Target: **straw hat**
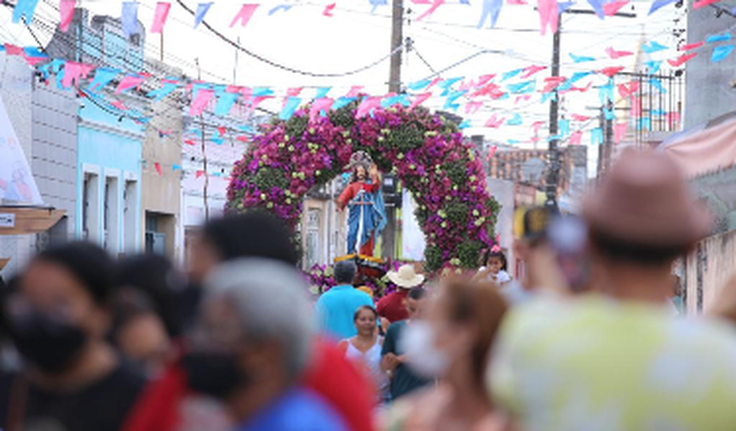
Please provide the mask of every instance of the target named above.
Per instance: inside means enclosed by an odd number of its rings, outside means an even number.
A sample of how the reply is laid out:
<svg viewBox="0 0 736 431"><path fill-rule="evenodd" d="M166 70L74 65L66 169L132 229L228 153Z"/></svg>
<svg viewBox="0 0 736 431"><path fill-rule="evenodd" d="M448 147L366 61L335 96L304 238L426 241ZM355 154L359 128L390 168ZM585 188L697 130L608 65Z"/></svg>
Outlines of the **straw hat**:
<svg viewBox="0 0 736 431"><path fill-rule="evenodd" d="M695 204L693 197L690 193L683 174L675 163L665 154L646 151L631 151L623 155L606 176L598 189L589 194L583 205L584 217L591 227L601 233L628 243L656 247L671 247L690 246L709 234L711 223L710 215L705 208Z"/></svg>
<svg viewBox="0 0 736 431"><path fill-rule="evenodd" d="M413 265L402 265L397 271L389 271L387 275L389 280L401 288L406 289L410 289L423 283L425 278L423 274L416 274Z"/></svg>

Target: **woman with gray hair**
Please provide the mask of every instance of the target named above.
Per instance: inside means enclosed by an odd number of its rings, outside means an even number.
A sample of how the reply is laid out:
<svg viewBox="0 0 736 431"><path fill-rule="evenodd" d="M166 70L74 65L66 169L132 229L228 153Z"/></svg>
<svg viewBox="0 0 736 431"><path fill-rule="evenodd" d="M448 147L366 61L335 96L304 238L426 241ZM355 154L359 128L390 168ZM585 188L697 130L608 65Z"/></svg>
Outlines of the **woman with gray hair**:
<svg viewBox="0 0 736 431"><path fill-rule="evenodd" d="M190 387L198 392L210 395L224 402L238 430L316 430L335 431L347 429L339 415L314 392L301 387L298 383L308 363L311 349L311 319L305 281L296 269L282 263L261 259L243 259L224 264L206 281L206 294L191 341L191 351L183 360Z"/></svg>

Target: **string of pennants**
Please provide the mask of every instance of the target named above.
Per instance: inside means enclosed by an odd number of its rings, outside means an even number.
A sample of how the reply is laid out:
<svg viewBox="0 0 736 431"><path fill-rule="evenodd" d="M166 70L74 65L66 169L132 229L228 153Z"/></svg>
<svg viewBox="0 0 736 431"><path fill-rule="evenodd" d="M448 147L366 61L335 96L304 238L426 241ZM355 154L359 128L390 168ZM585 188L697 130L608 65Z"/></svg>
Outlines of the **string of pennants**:
<svg viewBox="0 0 736 431"><path fill-rule="evenodd" d="M160 83L159 87L146 93L148 97L159 101L177 90L191 91L192 95L188 113L194 117L213 104L215 115L226 116L237 102L244 102L253 110L266 101L283 95L283 104L278 116L285 121L304 104L311 102L310 117L314 118L332 109L338 109L362 97L362 87L354 86L346 93L333 97L333 87L317 88L313 97L303 96L304 87L289 88L284 94L278 95L272 87L247 87L153 76L145 73L126 73L119 69L50 58L38 49L7 44L0 47L9 55L21 56L47 79L53 74L60 88L84 87L88 92L98 92L115 84L114 94L119 95L142 86ZM442 110L458 112L463 103L466 116L476 114L484 105L484 101L500 100L513 98L515 104L528 101L537 96L543 104L559 93L588 92L593 84L581 85L584 78L596 76L608 78L608 82L597 87L602 101L613 99L614 89L610 79L623 70L624 66L612 66L575 72L570 76L538 78L548 66L532 64L526 67L469 79L465 77L428 79L408 84L408 94L393 94L361 98L357 116L368 115L373 109L401 104L413 108L438 97L444 99ZM702 53L707 47L712 46L710 61L716 63L724 60L732 54L735 45L720 43L732 41L732 33L728 32L708 36L705 40L682 46L677 57L665 60L671 67L680 67ZM632 51L623 51L608 47L600 58L568 54L575 64L591 63L600 60L615 60L634 55ZM649 73L649 84L663 93L667 91L656 76L665 61L661 59L644 62ZM524 124L519 113L507 120L495 114L484 125L495 129L503 125L516 126ZM656 53L669 50L669 48L653 40L643 44L640 49L651 56ZM616 89L623 98L631 97L637 90L638 82L618 84ZM124 111L128 109L123 102L117 100L110 103L114 108ZM471 126L468 122L460 127Z"/></svg>
<svg viewBox="0 0 736 431"><path fill-rule="evenodd" d="M574 6L574 1L537 0L537 10L539 14L541 34L545 34L548 28L553 34L557 30L559 14ZM230 28L237 26L245 27L261 8L259 3L242 3L234 6L221 1L216 7L232 7L234 12L233 17L229 23ZM482 28L488 23L494 28L504 5L504 0L472 0L482 6L477 28ZM135 1L122 1L121 20L124 32L129 36L138 33L138 11L139 3ZM617 12L630 3L630 0L585 0L602 20L608 16L614 16ZM159 1L156 5L149 33L160 33L164 30L171 8L171 2ZM40 0L18 0L13 15L13 22L19 23L24 17L27 23L31 22ZM77 0L59 0L60 21L59 28L66 33L72 20ZM414 21L421 21L431 16L442 6L446 4L446 0L410 0L417 5L425 8ZM192 27L196 28L200 25L216 2L199 2L193 17ZM279 13L286 13L301 5L297 3L282 3L260 13L269 16ZM678 0L654 0L650 6L649 15L677 1ZM337 9L337 1L324 6L322 15L329 18L334 17ZM388 5L388 0L362 0L366 6L371 5L373 12L379 7ZM721 0L696 0L692 6L693 11L719 2ZM506 5L526 5L528 0L506 0ZM471 0L459 0L460 5L471 6Z"/></svg>

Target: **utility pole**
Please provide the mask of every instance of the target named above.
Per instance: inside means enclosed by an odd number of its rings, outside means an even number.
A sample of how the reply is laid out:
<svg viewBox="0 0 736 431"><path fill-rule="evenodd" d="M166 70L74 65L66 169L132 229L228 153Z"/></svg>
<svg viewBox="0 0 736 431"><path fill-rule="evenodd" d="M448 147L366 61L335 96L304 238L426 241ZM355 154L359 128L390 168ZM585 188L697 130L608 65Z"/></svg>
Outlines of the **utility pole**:
<svg viewBox="0 0 736 431"><path fill-rule="evenodd" d="M402 50L398 49L403 45L403 19L404 11L403 0L392 0L392 22L391 45L390 52L394 53L390 58L390 71L388 87L390 93L401 93L401 87ZM386 206L387 223L383 234L382 251L381 255L385 258L391 258L395 257L396 237L396 205L398 189L395 178L384 178L384 187L388 181L393 185L390 188L394 191L395 199Z"/></svg>
<svg viewBox="0 0 736 431"><path fill-rule="evenodd" d="M549 133L550 137L548 147L548 169L546 183L546 199L545 206L550 207L557 207L557 187L559 183L560 159L559 141L557 137L558 132L559 110L559 94L555 86L550 104L549 121ZM562 20L561 13L558 17L558 26L553 36L553 46L551 70L551 76L555 78L560 76L560 60L561 40L560 42Z"/></svg>
<svg viewBox="0 0 736 431"><path fill-rule="evenodd" d="M550 105L550 117L549 134L552 139L549 140L548 153L548 170L545 189L546 193L546 199L545 206L557 207L557 187L559 183L559 176L561 168L561 156L559 146L559 141L556 137L558 133L559 107L558 92L555 87ZM562 13L558 18L558 27L553 36L553 49L551 71L551 77L560 77L560 57L561 47ZM570 10L563 12L571 14L593 15L597 12L590 10ZM618 12L613 16L617 17L636 18L636 13Z"/></svg>
<svg viewBox="0 0 736 431"><path fill-rule="evenodd" d="M208 191L209 179L208 170L206 149L205 126L202 112L199 116L200 123L201 143L201 147L203 162L204 181L203 198L205 217L205 222L209 221ZM198 80L201 80L201 70L199 60L197 57L195 61L198 73Z"/></svg>

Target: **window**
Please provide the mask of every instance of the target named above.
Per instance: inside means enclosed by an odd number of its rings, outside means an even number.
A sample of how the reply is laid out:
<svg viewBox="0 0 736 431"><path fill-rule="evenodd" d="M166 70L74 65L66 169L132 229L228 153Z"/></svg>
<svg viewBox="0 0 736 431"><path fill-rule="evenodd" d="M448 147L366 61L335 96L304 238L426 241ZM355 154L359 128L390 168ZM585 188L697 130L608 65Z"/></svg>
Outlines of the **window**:
<svg viewBox="0 0 736 431"><path fill-rule="evenodd" d="M138 189L136 180L126 180L125 184L123 202L124 202L123 219L123 251L127 253L135 253L137 244L136 238L138 234L137 228L138 202Z"/></svg>
<svg viewBox="0 0 736 431"><path fill-rule="evenodd" d="M119 220L118 177L106 177L104 193L104 215L103 230L104 234L103 241L103 247L113 255L115 255L120 251L119 246L119 235L120 231Z"/></svg>
<svg viewBox="0 0 736 431"><path fill-rule="evenodd" d="M82 239L95 242L99 241L100 225L99 185L99 176L94 173L85 173L83 186L82 209Z"/></svg>
<svg viewBox="0 0 736 431"><path fill-rule="evenodd" d="M321 212L319 209L310 209L307 214L306 245L307 266L310 267L318 263L319 263L320 226Z"/></svg>

